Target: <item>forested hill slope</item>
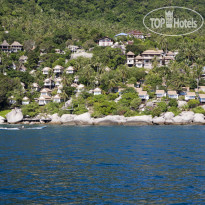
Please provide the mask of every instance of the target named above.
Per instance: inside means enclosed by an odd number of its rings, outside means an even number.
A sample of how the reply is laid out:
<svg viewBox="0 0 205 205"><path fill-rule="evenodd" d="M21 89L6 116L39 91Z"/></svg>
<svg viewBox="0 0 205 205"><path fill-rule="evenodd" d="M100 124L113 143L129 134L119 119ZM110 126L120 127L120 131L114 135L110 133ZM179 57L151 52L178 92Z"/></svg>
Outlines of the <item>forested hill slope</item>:
<svg viewBox="0 0 205 205"><path fill-rule="evenodd" d="M118 32L126 32L132 29L141 30L145 32L147 31L143 25L142 21L145 14L154 9L165 6L181 6L193 9L205 16L205 0L199 0L196 1L192 0L135 0L79 0L81 1L73 0L0 0L1 5L0 10L0 40L7 39L10 43L14 40L22 42L28 39L32 39L41 43L49 42L53 38L57 39L54 43L59 44L63 42L58 42L58 35L64 35L59 38L63 38L67 39L71 38L74 39L78 39L83 42L90 39L94 40L104 35L112 36ZM198 32L203 33L204 27ZM10 32L5 35L5 30Z"/></svg>

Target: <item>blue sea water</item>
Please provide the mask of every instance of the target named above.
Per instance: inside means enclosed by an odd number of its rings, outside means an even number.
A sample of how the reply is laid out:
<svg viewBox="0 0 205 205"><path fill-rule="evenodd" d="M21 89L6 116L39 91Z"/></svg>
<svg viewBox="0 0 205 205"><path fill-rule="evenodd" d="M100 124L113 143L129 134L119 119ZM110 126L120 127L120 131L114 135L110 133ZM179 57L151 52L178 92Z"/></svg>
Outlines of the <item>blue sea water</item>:
<svg viewBox="0 0 205 205"><path fill-rule="evenodd" d="M195 205L205 204L205 126L107 126L103 127L93 126L81 126L77 127L67 126L49 126L45 129L41 130L22 130L16 131L0 130L0 204L94 204L114 204L119 205L140 204L165 204L176 205L197 204Z"/></svg>

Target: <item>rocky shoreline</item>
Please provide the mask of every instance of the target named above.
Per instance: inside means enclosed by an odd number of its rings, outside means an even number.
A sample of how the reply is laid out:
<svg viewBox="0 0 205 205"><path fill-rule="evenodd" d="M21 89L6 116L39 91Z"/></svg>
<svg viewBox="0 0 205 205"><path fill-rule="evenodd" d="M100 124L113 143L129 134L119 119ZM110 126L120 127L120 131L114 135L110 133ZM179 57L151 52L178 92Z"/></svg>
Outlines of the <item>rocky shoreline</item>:
<svg viewBox="0 0 205 205"><path fill-rule="evenodd" d="M137 116L131 117L127 117L116 115L111 115L101 118L92 118L90 113L86 113L79 115L65 114L60 117L56 114L50 115L42 115L36 116L41 119L39 122L35 122L23 121L23 116L20 110L12 110L7 116L7 122L5 123L5 119L0 118L0 124L17 124L15 123L26 124L45 124L44 120L49 118L51 121L46 124L51 124L76 125L95 125L99 126L116 125L132 126L139 125L205 125L205 119L203 114L195 113L191 111L185 111L176 116L171 112L167 112L158 117L154 117L154 118L150 115Z"/></svg>

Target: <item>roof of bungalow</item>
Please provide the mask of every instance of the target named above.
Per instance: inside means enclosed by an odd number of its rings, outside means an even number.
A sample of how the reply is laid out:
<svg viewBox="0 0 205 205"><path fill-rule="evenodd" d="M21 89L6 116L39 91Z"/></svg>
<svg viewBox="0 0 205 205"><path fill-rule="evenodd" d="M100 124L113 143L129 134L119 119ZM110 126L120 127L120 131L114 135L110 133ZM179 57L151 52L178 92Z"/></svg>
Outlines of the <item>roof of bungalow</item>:
<svg viewBox="0 0 205 205"><path fill-rule="evenodd" d="M156 90L155 94L165 94L165 91L163 90Z"/></svg>
<svg viewBox="0 0 205 205"><path fill-rule="evenodd" d="M186 95L189 96L196 96L195 92L187 92Z"/></svg>
<svg viewBox="0 0 205 205"><path fill-rule="evenodd" d="M5 39L1 45L2 46L10 46L6 40Z"/></svg>
<svg viewBox="0 0 205 205"><path fill-rule="evenodd" d="M143 57L139 55L134 58L137 60L141 60L145 58Z"/></svg>
<svg viewBox="0 0 205 205"><path fill-rule="evenodd" d="M61 99L61 98L58 94L54 96L53 99Z"/></svg>
<svg viewBox="0 0 205 205"><path fill-rule="evenodd" d="M43 95L39 97L38 100L45 100L43 99L51 100L51 97L47 95Z"/></svg>
<svg viewBox="0 0 205 205"><path fill-rule="evenodd" d="M132 52L130 51L126 54L129 55L136 55Z"/></svg>
<svg viewBox="0 0 205 205"><path fill-rule="evenodd" d="M65 69L68 71L73 71L74 70L73 66L69 66L69 67Z"/></svg>
<svg viewBox="0 0 205 205"><path fill-rule="evenodd" d="M78 89L86 87L82 84L79 84L81 85L78 85L77 89L78 87Z"/></svg>
<svg viewBox="0 0 205 205"><path fill-rule="evenodd" d="M38 88L39 86L37 83L33 83L32 86Z"/></svg>
<svg viewBox="0 0 205 205"><path fill-rule="evenodd" d="M170 56L175 56L175 53L171 51L170 51L165 55Z"/></svg>
<svg viewBox="0 0 205 205"><path fill-rule="evenodd" d="M168 95L177 95L177 92L175 91L168 91Z"/></svg>
<svg viewBox="0 0 205 205"><path fill-rule="evenodd" d="M59 65L57 65L53 68L56 69L63 69L63 66Z"/></svg>
<svg viewBox="0 0 205 205"><path fill-rule="evenodd" d="M52 79L48 78L43 81L45 82L49 82L54 81Z"/></svg>
<svg viewBox="0 0 205 205"><path fill-rule="evenodd" d="M199 98L205 98L205 94L199 94Z"/></svg>
<svg viewBox="0 0 205 205"><path fill-rule="evenodd" d="M24 97L23 100L24 101L29 101L29 98L28 97Z"/></svg>
<svg viewBox="0 0 205 205"><path fill-rule="evenodd" d="M58 87L58 89L62 89L63 87L63 85L61 83Z"/></svg>
<svg viewBox="0 0 205 205"><path fill-rule="evenodd" d="M48 67L45 67L44 66L43 71L48 71L52 68Z"/></svg>
<svg viewBox="0 0 205 205"><path fill-rule="evenodd" d="M28 58L28 56L23 55L18 59L21 60L27 60Z"/></svg>
<svg viewBox="0 0 205 205"><path fill-rule="evenodd" d="M147 54L161 54L165 52L162 50L145 50L142 54L142 55Z"/></svg>
<svg viewBox="0 0 205 205"><path fill-rule="evenodd" d="M74 88L78 87L78 84L74 83L73 83L72 82L71 87L76 87Z"/></svg>
<svg viewBox="0 0 205 205"><path fill-rule="evenodd" d="M137 94L140 95L147 95L147 91L141 91Z"/></svg>
<svg viewBox="0 0 205 205"><path fill-rule="evenodd" d="M135 87L134 84L126 84L127 87L133 87L134 88Z"/></svg>
<svg viewBox="0 0 205 205"><path fill-rule="evenodd" d="M129 34L123 33L118 33L120 34L116 34L115 37L122 36L127 36Z"/></svg>
<svg viewBox="0 0 205 205"><path fill-rule="evenodd" d="M136 92L138 92L138 93L142 91L142 87L138 88L135 88Z"/></svg>
<svg viewBox="0 0 205 205"><path fill-rule="evenodd" d="M55 77L55 81L60 81L64 80L60 77L56 78Z"/></svg>
<svg viewBox="0 0 205 205"><path fill-rule="evenodd" d="M44 88L39 92L43 93L41 92L51 92L53 91L48 88Z"/></svg>
<svg viewBox="0 0 205 205"><path fill-rule="evenodd" d="M100 92L102 90L100 88L96 88L95 87L94 92Z"/></svg>
<svg viewBox="0 0 205 205"><path fill-rule="evenodd" d="M109 39L113 41L114 41L112 38L108 37L103 37L97 40L99 41L103 39Z"/></svg>
<svg viewBox="0 0 205 205"><path fill-rule="evenodd" d="M134 31L131 31L127 34L136 35L140 35L144 34L140 31L132 30Z"/></svg>
<svg viewBox="0 0 205 205"><path fill-rule="evenodd" d="M205 89L205 86L199 86L199 89Z"/></svg>
<svg viewBox="0 0 205 205"><path fill-rule="evenodd" d="M23 47L23 45L16 41L15 41L10 45L13 46L18 46Z"/></svg>
<svg viewBox="0 0 205 205"><path fill-rule="evenodd" d="M164 59L167 60L174 60L174 57L172 56L164 56Z"/></svg>

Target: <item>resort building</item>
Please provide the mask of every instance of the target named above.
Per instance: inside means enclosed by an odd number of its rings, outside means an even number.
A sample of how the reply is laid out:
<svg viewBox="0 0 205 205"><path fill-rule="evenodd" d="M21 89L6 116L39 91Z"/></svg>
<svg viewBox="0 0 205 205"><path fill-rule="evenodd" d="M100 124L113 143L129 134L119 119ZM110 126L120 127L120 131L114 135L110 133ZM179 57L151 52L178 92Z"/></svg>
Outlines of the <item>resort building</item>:
<svg viewBox="0 0 205 205"><path fill-rule="evenodd" d="M0 50L2 50L4 52L15 52L22 51L23 49L23 44L22 46L19 42L15 41L10 45L8 43L5 39L1 45L0 43Z"/></svg>
<svg viewBox="0 0 205 205"><path fill-rule="evenodd" d="M19 62L23 64L27 62L28 58L28 57L23 55L23 57L22 55L19 59Z"/></svg>
<svg viewBox="0 0 205 205"><path fill-rule="evenodd" d="M49 96L40 96L38 99L38 104L41 105L45 105L51 102L52 100L53 99Z"/></svg>
<svg viewBox="0 0 205 205"><path fill-rule="evenodd" d="M68 66L70 67L66 68L66 74L73 74L74 73L74 69L73 66Z"/></svg>
<svg viewBox="0 0 205 205"><path fill-rule="evenodd" d="M199 99L200 103L205 103L205 94L199 94Z"/></svg>
<svg viewBox="0 0 205 205"><path fill-rule="evenodd" d="M4 52L10 52L11 50L10 49L10 45L8 44L6 40L5 39L1 45L0 43L0 49Z"/></svg>
<svg viewBox="0 0 205 205"><path fill-rule="evenodd" d="M57 87L61 85L62 79L63 78L56 78L55 81L55 86L57 86Z"/></svg>
<svg viewBox="0 0 205 205"><path fill-rule="evenodd" d="M53 88L55 85L54 81L52 79L48 78L44 80L44 86L46 87Z"/></svg>
<svg viewBox="0 0 205 205"><path fill-rule="evenodd" d="M37 83L33 83L31 87L33 91L37 91L38 93L39 89L39 85Z"/></svg>
<svg viewBox="0 0 205 205"><path fill-rule="evenodd" d="M159 98L166 97L166 92L163 90L156 90L156 92L155 93L157 98Z"/></svg>
<svg viewBox="0 0 205 205"><path fill-rule="evenodd" d="M93 92L94 94L95 95L101 95L102 91L100 88L95 88Z"/></svg>
<svg viewBox="0 0 205 205"><path fill-rule="evenodd" d="M48 75L50 70L52 69L49 67L44 67L43 70L42 70L44 75Z"/></svg>
<svg viewBox="0 0 205 205"><path fill-rule="evenodd" d="M79 81L79 76L75 76L74 79L74 83L78 83Z"/></svg>
<svg viewBox="0 0 205 205"><path fill-rule="evenodd" d="M22 100L22 105L27 105L31 102L30 101L28 97L24 97Z"/></svg>
<svg viewBox="0 0 205 205"><path fill-rule="evenodd" d="M54 73L57 74L62 74L64 69L62 66L58 65L56 65L53 69Z"/></svg>
<svg viewBox="0 0 205 205"><path fill-rule="evenodd" d="M105 37L98 40L98 45L101 46L112 46L114 44L114 40L108 37Z"/></svg>
<svg viewBox="0 0 205 205"><path fill-rule="evenodd" d="M148 69L152 69L153 67L153 63L154 59L156 61L158 66L168 65L170 61L175 59L175 54L171 52L168 52L166 55L163 50L145 50L141 55L135 56L136 55L132 52L128 52L127 55L127 64L130 68L131 67L135 66L141 68L143 67Z"/></svg>
<svg viewBox="0 0 205 205"><path fill-rule="evenodd" d="M176 91L168 91L168 93L167 93L169 98L177 99L178 101L178 95Z"/></svg>
<svg viewBox="0 0 205 205"><path fill-rule="evenodd" d="M196 99L196 95L195 92L187 92L185 96L185 100L187 101L192 99Z"/></svg>
<svg viewBox="0 0 205 205"><path fill-rule="evenodd" d="M9 104L12 105L16 103L16 100L14 96L10 96L12 97L9 97Z"/></svg>
<svg viewBox="0 0 205 205"><path fill-rule="evenodd" d="M144 38L145 40L145 35L140 31L133 30L133 31L128 32L128 35L135 38L143 40Z"/></svg>
<svg viewBox="0 0 205 205"><path fill-rule="evenodd" d="M149 100L149 94L148 96L147 91L140 91L138 94L139 98L141 98L143 100Z"/></svg>
<svg viewBox="0 0 205 205"><path fill-rule="evenodd" d="M77 93L79 93L83 91L85 87L83 84L81 84L77 86Z"/></svg>
<svg viewBox="0 0 205 205"><path fill-rule="evenodd" d="M22 46L19 42L15 41L11 44L11 51L14 52L22 51L23 49L23 44Z"/></svg>
<svg viewBox="0 0 205 205"><path fill-rule="evenodd" d="M55 95L53 98L53 102L58 103L64 102L63 101L62 96L61 98L59 94Z"/></svg>

